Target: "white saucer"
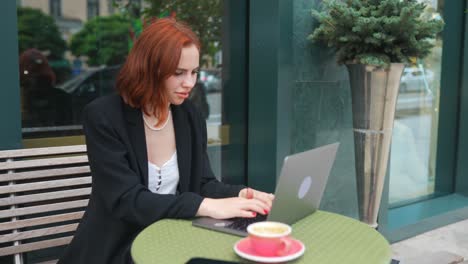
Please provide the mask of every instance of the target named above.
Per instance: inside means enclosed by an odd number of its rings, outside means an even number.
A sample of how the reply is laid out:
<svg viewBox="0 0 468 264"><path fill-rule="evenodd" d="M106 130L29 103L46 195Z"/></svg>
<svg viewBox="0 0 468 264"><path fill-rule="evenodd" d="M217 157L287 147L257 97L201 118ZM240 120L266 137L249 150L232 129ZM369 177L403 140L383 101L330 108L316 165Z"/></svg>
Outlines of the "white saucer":
<svg viewBox="0 0 468 264"><path fill-rule="evenodd" d="M300 257L304 254L305 248L304 244L300 241L295 239L291 239L292 244L290 251L287 255L283 256L273 257L268 257L256 255L254 251L251 249L250 244L249 237L239 240L234 246L234 250L236 254L243 258L254 261L258 262L267 263L277 263L290 261Z"/></svg>

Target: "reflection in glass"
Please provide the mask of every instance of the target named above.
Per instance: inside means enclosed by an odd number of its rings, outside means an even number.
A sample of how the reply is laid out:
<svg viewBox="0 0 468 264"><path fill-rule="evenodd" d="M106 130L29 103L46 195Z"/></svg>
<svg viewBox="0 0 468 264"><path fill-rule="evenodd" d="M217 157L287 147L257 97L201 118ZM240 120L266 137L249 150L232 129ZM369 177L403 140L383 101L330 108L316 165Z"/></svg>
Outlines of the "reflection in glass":
<svg viewBox="0 0 468 264"><path fill-rule="evenodd" d="M40 127L66 125L71 121L71 96L62 90L54 87L55 83L55 74L50 66L46 57L38 49L28 49L21 54L19 59L20 75L20 84L22 96L22 124L26 127Z"/></svg>
<svg viewBox="0 0 468 264"><path fill-rule="evenodd" d="M430 196L434 193L436 147L437 137L440 84L441 62L443 41L441 36L434 40L435 46L430 54L424 61L416 59L407 65L402 76L395 117L390 162L390 176L389 201L392 206L404 204ZM443 1L437 0L432 0L424 15L433 18L441 18Z"/></svg>
<svg viewBox="0 0 468 264"><path fill-rule="evenodd" d="M202 44L201 67L198 81L190 97L207 122L208 144L218 146L223 142L221 130L222 86L221 67L222 63L221 26L223 10L223 2L219 0L189 1L181 0L164 0L160 1L140 0L88 0L84 1L66 0L57 1L53 0L40 1L32 0L23 0L18 2L18 28L20 53L35 47L44 68L38 74L35 69L24 69L26 64L22 63L20 72L29 71L29 75L22 75L21 86L23 117L23 138L39 138L81 134L81 113L85 105L98 97L114 92L115 78L133 43L146 25L159 17L172 16L189 24L199 36ZM220 151L213 157L216 174L220 176ZM41 77L43 71L49 78Z"/></svg>

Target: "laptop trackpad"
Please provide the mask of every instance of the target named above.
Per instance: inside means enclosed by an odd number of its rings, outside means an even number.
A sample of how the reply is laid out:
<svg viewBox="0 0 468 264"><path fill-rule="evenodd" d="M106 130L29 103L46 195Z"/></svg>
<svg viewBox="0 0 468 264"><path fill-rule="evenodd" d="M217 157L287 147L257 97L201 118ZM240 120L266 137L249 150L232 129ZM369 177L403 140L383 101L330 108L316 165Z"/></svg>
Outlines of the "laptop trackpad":
<svg viewBox="0 0 468 264"><path fill-rule="evenodd" d="M208 226L219 227L223 227L227 226L233 222L234 221L228 220L222 220L206 217L202 217L193 221L193 224L199 226Z"/></svg>
<svg viewBox="0 0 468 264"><path fill-rule="evenodd" d="M207 229L219 231L236 235L241 236L246 236L247 232L245 231L235 230L231 228L227 227L234 222L233 221L228 219L224 220L220 220L207 217L196 218L193 222L192 220L192 225L195 226L205 228Z"/></svg>

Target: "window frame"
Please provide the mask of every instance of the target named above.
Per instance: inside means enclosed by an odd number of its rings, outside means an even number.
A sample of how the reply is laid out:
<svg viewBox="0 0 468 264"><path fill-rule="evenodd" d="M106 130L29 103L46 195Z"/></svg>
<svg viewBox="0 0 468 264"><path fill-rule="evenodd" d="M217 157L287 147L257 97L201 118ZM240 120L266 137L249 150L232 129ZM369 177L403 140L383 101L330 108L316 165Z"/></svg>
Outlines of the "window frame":
<svg viewBox="0 0 468 264"><path fill-rule="evenodd" d="M467 89L468 79L467 74L468 54L464 51L468 51L468 40L464 37L468 35L466 11L467 5L462 1L445 1L444 12L449 15L445 17L445 25L443 33L443 48L442 55L438 134L437 141L436 174L435 190L434 194L415 201L412 203L390 208L388 199L389 187L389 172L386 179L379 217L379 230L392 242L402 240L438 227L468 218L468 181L466 177L468 170L467 163L462 161L468 159L468 126L461 120L467 120L468 102Z"/></svg>

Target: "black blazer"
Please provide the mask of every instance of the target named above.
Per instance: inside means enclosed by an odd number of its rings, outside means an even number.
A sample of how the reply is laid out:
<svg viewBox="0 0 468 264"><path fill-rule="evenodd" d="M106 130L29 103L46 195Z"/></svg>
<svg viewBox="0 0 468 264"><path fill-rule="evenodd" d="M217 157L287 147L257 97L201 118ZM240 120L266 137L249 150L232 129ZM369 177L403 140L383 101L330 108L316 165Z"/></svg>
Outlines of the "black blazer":
<svg viewBox="0 0 468 264"><path fill-rule="evenodd" d="M142 112L125 104L120 96L112 95L97 99L88 105L83 112L84 130L92 176L92 192L87 209L71 243L58 263L66 264L79 263L85 264L130 263L129 251L132 241L141 230L155 221L166 218L190 218L194 217L204 197L218 198L236 196L243 187L224 184L216 180L210 167L206 151L207 144L206 123L190 102L186 100L181 106L171 106L174 126L180 178L176 195L164 195L152 193L148 188L148 164Z"/></svg>

